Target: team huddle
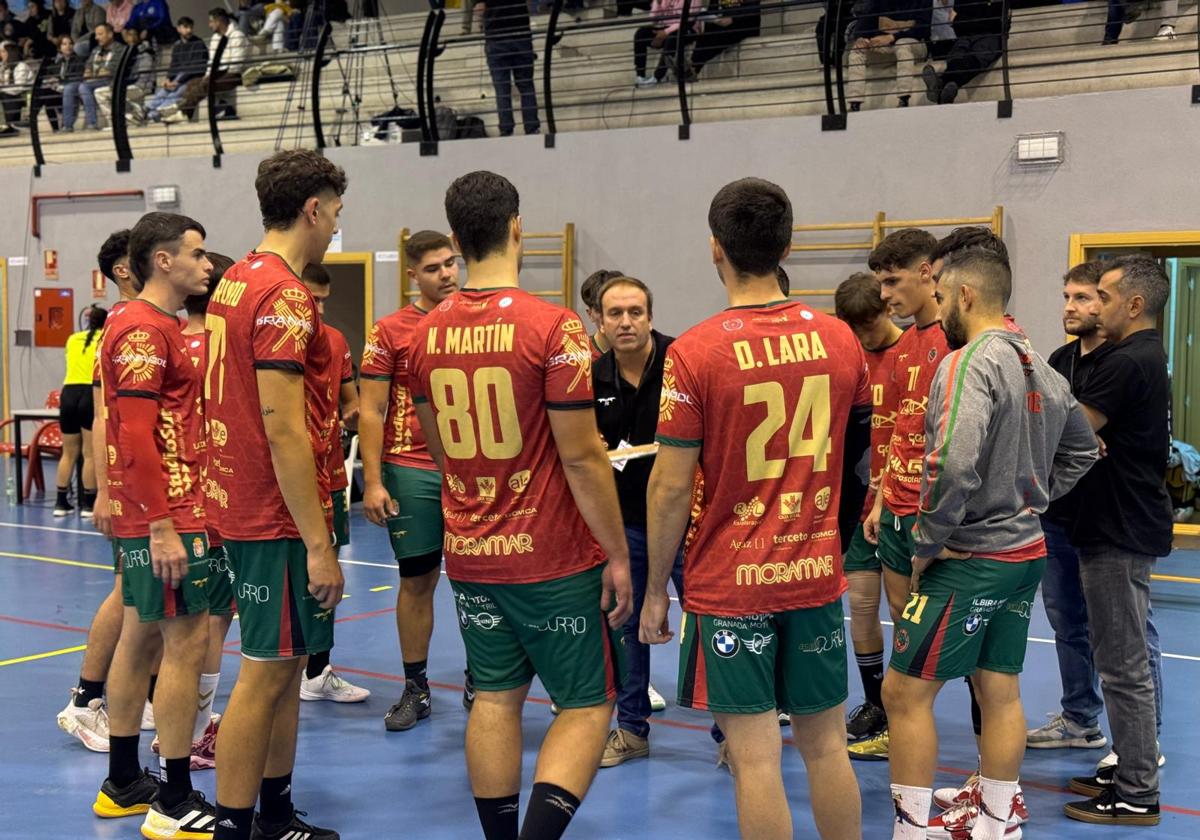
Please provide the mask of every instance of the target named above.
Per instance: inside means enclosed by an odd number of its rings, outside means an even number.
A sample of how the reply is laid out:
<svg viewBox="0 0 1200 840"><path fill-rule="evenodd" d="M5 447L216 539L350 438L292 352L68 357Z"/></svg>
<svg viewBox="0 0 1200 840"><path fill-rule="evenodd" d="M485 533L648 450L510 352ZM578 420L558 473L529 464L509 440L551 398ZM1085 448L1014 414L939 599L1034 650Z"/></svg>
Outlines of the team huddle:
<svg viewBox="0 0 1200 840"><path fill-rule="evenodd" d="M758 840L794 834L780 767L784 718L806 766L814 825L821 838L861 838L861 801L850 758L890 760L896 838L1019 838L1028 813L1017 781L1026 738L1017 682L1047 552L1040 517L1098 461L1097 423L1006 314L1013 283L1004 243L982 228L959 229L942 241L918 229L892 233L836 292L836 318L789 297L780 264L790 252L793 223L790 199L776 184L747 178L722 187L710 206L711 254L730 306L672 341L648 330L653 297L642 281L611 271L592 293L608 336L590 337L578 315L519 288L523 233L516 188L499 174L473 171L450 184L444 203L452 237L425 230L405 243L417 299L376 323L365 340L357 388L347 340L321 320L330 277L320 268L342 206L346 174L316 153L295 150L262 161L256 182L264 228L262 243L238 262L207 251L203 225L179 214L150 213L101 252L101 266L124 292L104 328L96 370L97 527L111 538L118 580L88 639L111 634L111 663L88 660L60 724L110 761L92 810L103 819L143 815L144 838L315 840L340 836L305 821L291 799L300 700L361 701L369 693L341 679L328 663L343 584L337 550L350 539L343 428L358 428L367 520L387 529L402 580L395 609L406 687L383 721L388 731L410 730L433 709L426 672L436 587L444 560L466 653L466 768L486 840L539 840L562 837L600 767L648 754L647 646L680 639L678 704L710 713L734 782L740 835ZM938 750L931 706L945 680L967 677L980 749L980 771L962 789L931 790ZM555 704L521 822L522 710L535 675ZM223 644L236 610L243 661L224 715L212 714ZM1068 806L1068 815L1098 823L1115 819L1123 790L1119 766L1090 800ZM609 433L601 407L637 399L654 371L646 441L628 423ZM867 700L847 718L848 676L843 596L849 591L851 637ZM151 694L159 775L141 769L137 746ZM1120 266L1112 288L1143 306L1155 296ZM635 711L609 726L632 656ZM191 771L216 766L216 803L192 788ZM881 592L895 625L888 674L879 616ZM671 579L685 609L676 634L667 617ZM631 443L651 448L637 469L613 454ZM1157 798L1136 815L1157 822ZM459 255L469 280L459 288Z"/></svg>

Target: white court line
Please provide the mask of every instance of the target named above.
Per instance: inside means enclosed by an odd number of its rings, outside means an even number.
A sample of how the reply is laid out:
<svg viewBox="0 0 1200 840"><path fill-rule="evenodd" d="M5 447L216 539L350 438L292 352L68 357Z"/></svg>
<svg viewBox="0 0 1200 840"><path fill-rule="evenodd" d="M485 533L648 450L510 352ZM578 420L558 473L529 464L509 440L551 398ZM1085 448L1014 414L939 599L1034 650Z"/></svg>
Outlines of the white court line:
<svg viewBox="0 0 1200 840"><path fill-rule="evenodd" d="M56 527L32 525L15 523L4 523L0 522L0 527L28 529L47 531L59 533L65 533L76 534L99 537L103 537L104 535L94 530L82 530Z"/></svg>

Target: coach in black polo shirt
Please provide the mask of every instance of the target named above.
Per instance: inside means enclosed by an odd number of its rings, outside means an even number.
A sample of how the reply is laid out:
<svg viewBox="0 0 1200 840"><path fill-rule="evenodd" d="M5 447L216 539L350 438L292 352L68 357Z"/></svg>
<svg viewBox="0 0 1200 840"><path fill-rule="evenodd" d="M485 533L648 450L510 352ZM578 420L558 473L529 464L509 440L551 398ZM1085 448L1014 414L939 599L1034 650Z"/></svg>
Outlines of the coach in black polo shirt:
<svg viewBox="0 0 1200 840"><path fill-rule="evenodd" d="M609 450L654 443L659 409L665 351L674 339L652 329L652 294L643 282L627 277L610 278L598 291L597 306L601 313L601 327L610 349L593 362L593 385L597 423ZM649 755L649 647L638 640L638 622L645 594L647 575L646 494L654 457L614 462L616 484L630 553L630 569L633 582L634 612L623 630L629 663L629 675L618 697L618 728L611 733L601 761L602 768ZM672 574L677 594L682 592L682 558L680 554Z"/></svg>
<svg viewBox="0 0 1200 840"><path fill-rule="evenodd" d="M1095 359L1090 373L1076 395L1108 452L1079 483L1079 512L1071 529L1071 542L1078 548L1080 576L1087 607L1089 632L1095 665L1101 679L1118 765L1070 781L1071 790L1094 798L1066 805L1068 817L1091 823L1137 825L1159 823L1155 695L1146 648L1146 625L1152 568L1156 558L1171 553L1173 526L1165 479L1170 438L1170 387L1162 338L1155 327L1169 297L1170 284L1160 266L1147 256L1120 257L1104 265L1098 290L1107 349Z"/></svg>

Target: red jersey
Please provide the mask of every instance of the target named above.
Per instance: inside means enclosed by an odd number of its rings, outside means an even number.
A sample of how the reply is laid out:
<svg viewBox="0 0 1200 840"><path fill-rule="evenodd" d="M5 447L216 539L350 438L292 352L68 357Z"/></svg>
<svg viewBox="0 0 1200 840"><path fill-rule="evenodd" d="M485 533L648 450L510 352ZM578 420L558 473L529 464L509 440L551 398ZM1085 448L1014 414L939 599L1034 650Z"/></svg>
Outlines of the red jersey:
<svg viewBox="0 0 1200 840"><path fill-rule="evenodd" d="M207 333L184 334L186 353L198 371L202 381L206 366ZM207 444L202 449L202 456L200 465L202 486L206 511L215 507L217 493L214 482L209 478L208 471L209 462ZM208 517L207 530L210 547L219 547L224 543L216 527L215 517ZM207 420L205 418L205 445L209 436ZM198 409L203 412L202 391Z"/></svg>
<svg viewBox="0 0 1200 840"><path fill-rule="evenodd" d="M123 451L121 437L130 435L130 429L123 428L119 397L149 398L159 405L152 438L160 458L163 483L167 493L167 507L177 533L203 532L205 524L200 468L203 445L203 416L199 408L201 375L188 357L177 318L140 299L123 308L126 316L105 333L100 346L102 393L106 414L105 432L111 460L120 468L116 478L110 470L109 481L114 535L119 538L144 538L150 534L145 493L160 490L125 485L120 476L132 463L132 452Z"/></svg>
<svg viewBox="0 0 1200 840"><path fill-rule="evenodd" d="M436 470L436 466L428 452L424 436L415 413L411 392L409 346L414 331L426 313L415 304L411 304L380 319L372 328L365 343L360 371L362 378L391 382L384 432L382 459L385 463L427 470Z"/></svg>
<svg viewBox="0 0 1200 840"><path fill-rule="evenodd" d="M894 365L898 341L885 348L865 352L872 394L872 407L869 469L871 487L878 487L887 459L887 455L897 416L896 406L897 402ZM876 491L868 489L861 518L865 519L874 504Z"/></svg>
<svg viewBox="0 0 1200 840"><path fill-rule="evenodd" d="M667 349L656 439L665 446L701 446L700 464L704 477L704 510L695 539L685 553L684 605L689 612L731 617L815 607L831 603L846 590L837 525L845 431L852 406L869 406L871 395L864 352L848 326L799 302L783 302L766 306L729 309L688 330Z"/></svg>
<svg viewBox="0 0 1200 840"><path fill-rule="evenodd" d="M445 300L416 326L410 348L413 400L432 404L445 457L445 477L442 494L445 523L444 551L450 579L486 583L527 583L561 578L598 566L604 559L572 497L551 431L546 410L593 410L590 352L587 335L577 315L514 287L488 290L464 290Z"/></svg>
<svg viewBox="0 0 1200 840"><path fill-rule="evenodd" d="M106 486L111 487L120 482L122 471L116 457L116 450L111 443L106 440ZM100 347L103 347L104 336L111 330L118 329L121 322L120 316L124 311L129 301L122 298L111 309L102 329ZM94 359L93 376L93 388L100 388L103 396L103 378L101 366L102 354L98 351ZM102 397L97 403L100 409L101 421L107 423L107 412Z"/></svg>
<svg viewBox="0 0 1200 840"><path fill-rule="evenodd" d="M916 515L919 507L919 495L925 449L925 416L932 382L938 366L949 353L949 347L940 322L934 322L924 327L912 326L906 330L894 347L895 357L894 368L895 390L893 402L884 404L885 411L896 410L896 418L888 454L887 472L882 487L885 504L892 513L902 516Z"/></svg>
<svg viewBox="0 0 1200 840"><path fill-rule="evenodd" d="M208 348L204 389L208 419L210 458L210 478L214 481L219 529L225 539L253 541L300 537L277 483L261 413L256 373L257 369L282 369L304 374L306 420L314 450L320 496L328 520L332 516L324 450L315 446L314 421L307 416L328 390L329 346L312 296L280 256L274 254L252 252L228 270L212 295L206 317Z"/></svg>
<svg viewBox="0 0 1200 840"><path fill-rule="evenodd" d="M330 363L330 378L332 382L333 413L335 421L327 450L327 467L331 491L345 490L349 485L345 464L345 458L341 443L340 398L341 387L347 383L354 383L354 373L352 356L347 340L341 331L329 325L323 325L328 334L331 354Z"/></svg>

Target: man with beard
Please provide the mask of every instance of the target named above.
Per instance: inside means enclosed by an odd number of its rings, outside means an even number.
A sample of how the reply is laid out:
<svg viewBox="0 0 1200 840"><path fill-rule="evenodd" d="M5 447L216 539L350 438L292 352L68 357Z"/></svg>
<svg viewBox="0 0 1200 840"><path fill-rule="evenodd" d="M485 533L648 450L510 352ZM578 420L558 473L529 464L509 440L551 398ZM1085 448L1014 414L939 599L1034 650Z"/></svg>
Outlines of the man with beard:
<svg viewBox="0 0 1200 840"><path fill-rule="evenodd" d="M1001 840L1012 820L1024 740L1018 677L1023 665L1030 612L1045 563L1046 550L1038 515L1079 480L1099 456L1086 416L1062 379L1005 324L1004 314L1011 292L1011 273L1002 257L979 248L948 256L938 278L939 314L952 352L939 366L930 391L919 508L913 531L911 595L896 624L892 656L882 692L890 728L890 754L895 840L969 836L978 840ZM970 675L982 710L980 798L976 804L928 821L937 751L933 703L944 681Z"/></svg>

